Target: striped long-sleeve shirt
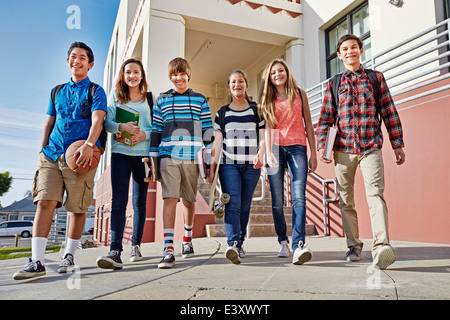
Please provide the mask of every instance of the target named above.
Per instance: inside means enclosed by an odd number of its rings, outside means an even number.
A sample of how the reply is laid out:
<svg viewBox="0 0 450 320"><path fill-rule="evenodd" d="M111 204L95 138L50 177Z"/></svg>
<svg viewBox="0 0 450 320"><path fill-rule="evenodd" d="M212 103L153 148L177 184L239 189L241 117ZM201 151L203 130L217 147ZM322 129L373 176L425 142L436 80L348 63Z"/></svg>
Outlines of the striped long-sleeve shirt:
<svg viewBox="0 0 450 320"><path fill-rule="evenodd" d="M150 156L163 158L168 157L185 160L195 160L197 152L201 149L203 144L209 151L212 145L213 131L210 108L206 98L201 94L189 89L185 93L181 94L172 89L159 96L153 110L153 122L150 149Z"/></svg>
<svg viewBox="0 0 450 320"><path fill-rule="evenodd" d="M382 148L383 140L380 121L378 117L374 92L370 80L364 71L361 67L353 73L346 68L342 75L339 90L338 106L335 107L332 96L332 80L329 81L321 112L317 129L318 141L318 150L322 149L325 143L327 132L329 127L334 125L336 120L336 126L338 130L334 146L334 150L347 153L362 154L368 153ZM397 112L384 77L380 72L375 71L378 81L381 85L380 96L380 102L381 117L386 126L390 141L393 149L404 147L402 126Z"/></svg>

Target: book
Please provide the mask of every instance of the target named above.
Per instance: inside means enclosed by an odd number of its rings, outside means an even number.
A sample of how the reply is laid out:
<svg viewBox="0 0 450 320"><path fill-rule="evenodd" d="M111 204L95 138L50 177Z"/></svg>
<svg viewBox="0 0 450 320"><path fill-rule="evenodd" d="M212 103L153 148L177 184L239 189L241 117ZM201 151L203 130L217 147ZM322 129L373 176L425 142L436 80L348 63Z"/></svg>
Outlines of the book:
<svg viewBox="0 0 450 320"><path fill-rule="evenodd" d="M331 160L331 156L333 151L334 144L337 133L337 129L334 127L329 127L327 134L324 150L323 158L329 160Z"/></svg>
<svg viewBox="0 0 450 320"><path fill-rule="evenodd" d="M115 122L118 123L139 122L139 118L140 114L135 110L127 106L122 104L118 104L116 108L116 115ZM132 134L126 131L122 131L114 134L113 138L117 141L133 147L135 144L131 142L131 138Z"/></svg>

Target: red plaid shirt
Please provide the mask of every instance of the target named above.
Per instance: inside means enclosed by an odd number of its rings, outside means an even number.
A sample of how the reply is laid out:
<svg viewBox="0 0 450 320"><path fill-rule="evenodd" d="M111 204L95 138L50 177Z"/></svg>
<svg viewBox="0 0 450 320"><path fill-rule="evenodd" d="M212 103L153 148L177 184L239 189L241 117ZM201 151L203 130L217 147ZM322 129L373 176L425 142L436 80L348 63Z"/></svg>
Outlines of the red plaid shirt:
<svg viewBox="0 0 450 320"><path fill-rule="evenodd" d="M347 153L360 154L365 154L382 148L383 139L380 122L377 112L376 104L374 94L370 80L361 67L353 73L346 68L342 75L339 90L339 97L337 123L338 132L334 146L334 150ZM384 77L381 72L376 72L378 80L381 84L380 100L381 112L381 116L384 122L388 132L390 141L393 149L404 147L402 126L397 112ZM332 97L332 80L329 81L317 128L318 142L318 150L324 148L327 132L329 127L335 125L336 111Z"/></svg>

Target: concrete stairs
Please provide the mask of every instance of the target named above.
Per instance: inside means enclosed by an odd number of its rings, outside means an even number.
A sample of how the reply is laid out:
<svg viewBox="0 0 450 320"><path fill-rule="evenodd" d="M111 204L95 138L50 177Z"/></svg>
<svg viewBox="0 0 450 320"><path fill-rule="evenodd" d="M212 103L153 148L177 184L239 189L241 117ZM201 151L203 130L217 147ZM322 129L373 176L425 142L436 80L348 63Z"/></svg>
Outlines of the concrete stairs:
<svg viewBox="0 0 450 320"><path fill-rule="evenodd" d="M277 236L275 230L272 216L271 197L270 187L268 184L265 188L264 200L258 201L253 201L251 207L249 225L249 234L246 236L253 237L270 237ZM206 225L206 233L208 237L226 237L224 222L223 218L219 219L215 218L215 224ZM292 232L292 208L287 206L284 207L284 212L287 225L287 233L290 239ZM209 183L205 183L200 178L199 183L199 191L207 203L209 203L209 195L210 185ZM316 234L315 226L312 224L306 224L306 235L312 235ZM257 186L253 197L261 197L261 180Z"/></svg>

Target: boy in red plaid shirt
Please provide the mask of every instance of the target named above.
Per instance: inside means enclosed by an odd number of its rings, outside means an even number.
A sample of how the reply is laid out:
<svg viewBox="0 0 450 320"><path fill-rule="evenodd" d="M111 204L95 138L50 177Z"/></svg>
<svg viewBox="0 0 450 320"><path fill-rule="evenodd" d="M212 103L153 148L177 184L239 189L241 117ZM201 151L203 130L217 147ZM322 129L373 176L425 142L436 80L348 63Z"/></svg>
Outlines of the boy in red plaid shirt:
<svg viewBox="0 0 450 320"><path fill-rule="evenodd" d="M360 261L363 244L359 237L357 214L354 201L354 178L358 165L363 175L366 191L366 195L369 207L373 234L373 244L372 251L374 268L385 269L397 259L393 248L389 245L388 226L388 210L383 196L384 186L384 167L381 148L382 150L383 139L381 129L381 119L385 124L396 159L396 163L400 165L405 162L405 158L402 126L383 74L374 70L379 88L374 89L367 71L361 67L360 58L363 52L363 42L355 35L344 35L337 44L337 54L344 64L345 68L340 79L338 95L333 100L333 80L329 81L317 128L318 140L318 148L323 162L331 164L331 159L323 158L324 147L329 127L336 125L337 133L334 148L335 171L340 195L340 206L344 229L349 250L346 256L347 261Z"/></svg>

